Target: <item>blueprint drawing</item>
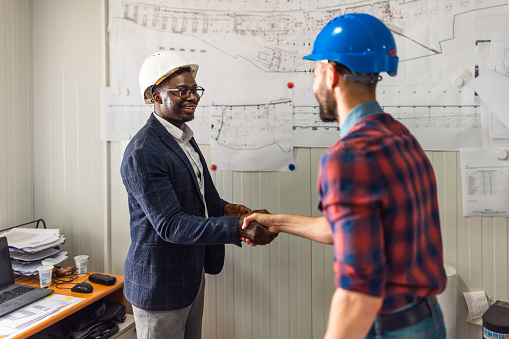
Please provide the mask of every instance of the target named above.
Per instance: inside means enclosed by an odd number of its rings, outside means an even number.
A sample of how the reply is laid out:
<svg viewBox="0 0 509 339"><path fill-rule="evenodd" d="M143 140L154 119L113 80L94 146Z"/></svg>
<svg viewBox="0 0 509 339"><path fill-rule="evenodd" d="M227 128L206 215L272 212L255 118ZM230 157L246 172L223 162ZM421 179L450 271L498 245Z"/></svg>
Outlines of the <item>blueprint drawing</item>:
<svg viewBox="0 0 509 339"><path fill-rule="evenodd" d="M301 58L311 52L314 40L323 26L334 17L347 13L366 13L376 16L388 26L395 37L400 61L396 78L384 74L377 90L377 97L382 107L408 127L417 137L424 149L431 150L454 150L467 147L472 148L481 146L480 110L472 89L465 85L475 74L475 39L484 34L493 34L508 27L509 0L405 0L367 1L295 0L291 1L269 0L192 0L182 3L166 0L109 0L110 59L111 85L114 91L129 89L130 95L138 95L137 73L144 59L155 50L174 50L183 54L190 60L200 65L196 82L207 89L197 111L196 120L191 125L200 143L217 143L222 147L242 151L239 140L229 142L224 131L217 135L217 121L225 121L230 117L245 116L244 125L254 126L254 122L244 112L259 104L269 108L274 97L267 96L265 103L260 101L260 93L274 90L274 86L266 87L266 82L277 83L281 88L275 91L287 91L284 104L273 105L270 113L275 115L290 110L292 116L290 129L293 136L292 146L311 147L328 147L339 138L338 123L322 123L318 117L318 104L312 92L314 63ZM287 131L282 132L281 136L263 141L271 145L275 141L281 152L286 149ZM244 97L235 97L236 103L232 104L231 97L236 95L232 87L250 87L252 92L243 92ZM253 130L253 137L265 138L270 127ZM507 68L508 59L503 59L499 67ZM140 110L152 108L140 106Z"/></svg>

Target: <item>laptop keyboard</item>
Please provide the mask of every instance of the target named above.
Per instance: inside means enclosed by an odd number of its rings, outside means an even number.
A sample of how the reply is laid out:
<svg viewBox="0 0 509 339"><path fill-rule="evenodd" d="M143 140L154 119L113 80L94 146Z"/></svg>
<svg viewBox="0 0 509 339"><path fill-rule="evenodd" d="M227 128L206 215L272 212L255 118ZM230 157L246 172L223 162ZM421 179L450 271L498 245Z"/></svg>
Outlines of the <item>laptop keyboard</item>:
<svg viewBox="0 0 509 339"><path fill-rule="evenodd" d="M0 304L24 294L29 292L33 290L32 288L23 286L18 286L10 290L0 293Z"/></svg>

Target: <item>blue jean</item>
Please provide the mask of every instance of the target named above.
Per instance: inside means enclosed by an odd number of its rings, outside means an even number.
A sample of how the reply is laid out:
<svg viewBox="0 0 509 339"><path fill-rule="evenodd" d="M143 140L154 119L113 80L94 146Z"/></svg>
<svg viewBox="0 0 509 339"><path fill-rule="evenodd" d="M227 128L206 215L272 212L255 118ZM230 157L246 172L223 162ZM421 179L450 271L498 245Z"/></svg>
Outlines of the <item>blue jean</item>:
<svg viewBox="0 0 509 339"><path fill-rule="evenodd" d="M398 330L383 332L377 336L374 330L371 330L365 339L383 339L387 338L396 339L446 339L446 331L442 312L439 303L436 304L433 310L433 314L424 319L418 323Z"/></svg>

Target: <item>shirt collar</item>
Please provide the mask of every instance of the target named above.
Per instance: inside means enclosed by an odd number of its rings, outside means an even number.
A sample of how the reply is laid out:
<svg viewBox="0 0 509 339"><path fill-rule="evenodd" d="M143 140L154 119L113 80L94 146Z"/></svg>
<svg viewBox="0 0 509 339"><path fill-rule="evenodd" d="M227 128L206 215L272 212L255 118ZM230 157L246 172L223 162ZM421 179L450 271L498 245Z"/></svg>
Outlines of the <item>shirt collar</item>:
<svg viewBox="0 0 509 339"><path fill-rule="evenodd" d="M185 123L183 123L182 128L183 129L181 129L159 116L154 112L152 113L155 117L166 129L176 140L186 143L187 142L191 139L193 138L194 134L190 127Z"/></svg>
<svg viewBox="0 0 509 339"><path fill-rule="evenodd" d="M357 106L350 111L342 125L340 131L340 138L345 137L353 126L362 119L368 116L375 114L382 113L383 111L377 101L368 101Z"/></svg>

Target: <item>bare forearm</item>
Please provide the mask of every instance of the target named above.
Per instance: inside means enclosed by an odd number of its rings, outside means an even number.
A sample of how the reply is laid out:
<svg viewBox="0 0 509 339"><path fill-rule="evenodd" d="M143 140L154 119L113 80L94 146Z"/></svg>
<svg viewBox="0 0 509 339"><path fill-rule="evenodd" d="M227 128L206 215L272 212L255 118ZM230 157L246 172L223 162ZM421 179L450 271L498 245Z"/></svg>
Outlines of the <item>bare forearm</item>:
<svg viewBox="0 0 509 339"><path fill-rule="evenodd" d="M332 232L325 217L308 217L296 215L281 214L274 216L274 220L269 229L273 229L278 232L283 232L315 241L326 244L333 244Z"/></svg>
<svg viewBox="0 0 509 339"><path fill-rule="evenodd" d="M339 287L334 294L332 299L327 330L324 339L360 339L365 338L371 327L377 313L381 307L382 303L382 299L366 295L361 293L348 291Z"/></svg>

